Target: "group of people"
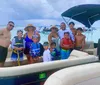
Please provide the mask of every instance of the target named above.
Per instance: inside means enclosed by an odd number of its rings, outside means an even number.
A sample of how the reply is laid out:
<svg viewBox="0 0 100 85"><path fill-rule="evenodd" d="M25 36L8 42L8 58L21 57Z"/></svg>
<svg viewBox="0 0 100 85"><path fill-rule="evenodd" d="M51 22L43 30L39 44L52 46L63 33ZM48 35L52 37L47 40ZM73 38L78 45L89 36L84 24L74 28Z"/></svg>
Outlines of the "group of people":
<svg viewBox="0 0 100 85"><path fill-rule="evenodd" d="M56 46L56 48L58 51L59 53L60 51L60 58L63 59L68 59L69 56L72 50L74 49L78 50L83 51L85 44L85 35L82 34L83 30L81 27L80 27L76 29L74 28L75 24L74 22L70 22L69 24L69 28L66 28L66 25L63 21L60 25L60 29L59 31L57 27L51 27L51 32L48 37L49 45L51 42L55 42ZM60 40L60 44L59 42Z"/></svg>
<svg viewBox="0 0 100 85"><path fill-rule="evenodd" d="M85 43L85 36L81 33L83 32L82 28L75 29L74 26L75 25L74 22L70 22L69 24L69 28L66 29L66 25L63 21L60 25L60 29L59 30L56 26L52 26L50 30L51 30L50 34L48 36L48 41L47 39L44 41L47 41L43 43L43 46L40 42L41 37L37 30L36 31L36 27L31 24L30 24L26 27L24 29L26 32L24 35L22 30L18 30L17 33L17 35L10 41L11 36L10 32L14 27L14 22L10 21L9 21L6 28L2 29L0 29L0 67L4 66L4 62L5 62L7 56L8 50L9 45L11 44L12 52L11 56L11 60L12 60L14 65L16 65L18 59L20 62L21 63L23 61L24 53L26 56L29 64L34 63L40 62L42 58L43 63L44 62L54 61L57 60L68 59L69 56L72 50L74 49L82 51L84 49Z"/></svg>

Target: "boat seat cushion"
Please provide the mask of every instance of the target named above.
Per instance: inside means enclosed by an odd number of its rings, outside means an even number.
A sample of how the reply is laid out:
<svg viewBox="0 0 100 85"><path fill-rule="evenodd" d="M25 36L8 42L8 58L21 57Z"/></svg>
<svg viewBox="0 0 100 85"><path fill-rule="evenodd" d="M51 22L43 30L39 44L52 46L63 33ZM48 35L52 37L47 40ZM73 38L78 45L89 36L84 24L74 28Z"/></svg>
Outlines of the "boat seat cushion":
<svg viewBox="0 0 100 85"><path fill-rule="evenodd" d="M85 48L83 49L93 49L94 47L94 42L92 41L87 41L85 45Z"/></svg>
<svg viewBox="0 0 100 85"><path fill-rule="evenodd" d="M86 52L90 54L97 55L97 48L93 48L95 49L84 49L84 52Z"/></svg>
<svg viewBox="0 0 100 85"><path fill-rule="evenodd" d="M76 50L73 50L70 55L71 56L77 56L75 57L85 56L83 57L90 55L88 53Z"/></svg>

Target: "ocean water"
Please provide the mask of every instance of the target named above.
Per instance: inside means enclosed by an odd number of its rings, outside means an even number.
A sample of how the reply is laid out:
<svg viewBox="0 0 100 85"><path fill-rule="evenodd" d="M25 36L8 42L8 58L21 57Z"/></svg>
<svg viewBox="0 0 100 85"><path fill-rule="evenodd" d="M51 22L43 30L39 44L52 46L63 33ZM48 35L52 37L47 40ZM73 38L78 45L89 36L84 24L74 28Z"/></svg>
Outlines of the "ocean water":
<svg viewBox="0 0 100 85"><path fill-rule="evenodd" d="M98 29L91 31L87 31L83 33L86 37L86 41L95 41L93 42L97 43L99 38L100 38L100 28L96 28ZM48 41L48 37L49 33L45 32L40 32L41 39L40 42L41 43L43 44L43 42ZM19 30L19 29L23 30L23 31L25 34L24 27L15 27L11 32L11 39L15 36L17 35L17 30ZM3 26L0 26L0 28L3 28ZM41 29L43 29L42 27Z"/></svg>
<svg viewBox="0 0 100 85"><path fill-rule="evenodd" d="M86 41L95 41L93 42L98 43L98 39L100 38L100 28L96 28L98 29L92 31L88 31L84 33L83 33L86 37Z"/></svg>
<svg viewBox="0 0 100 85"><path fill-rule="evenodd" d="M43 42L48 41L48 39L49 31L48 33L46 32L41 32L40 35L41 36L40 43L43 44ZM15 27L11 32L11 39L12 41L13 37L17 35L17 30L21 29L21 31L22 29L24 33L23 34L25 33L24 28L25 27Z"/></svg>

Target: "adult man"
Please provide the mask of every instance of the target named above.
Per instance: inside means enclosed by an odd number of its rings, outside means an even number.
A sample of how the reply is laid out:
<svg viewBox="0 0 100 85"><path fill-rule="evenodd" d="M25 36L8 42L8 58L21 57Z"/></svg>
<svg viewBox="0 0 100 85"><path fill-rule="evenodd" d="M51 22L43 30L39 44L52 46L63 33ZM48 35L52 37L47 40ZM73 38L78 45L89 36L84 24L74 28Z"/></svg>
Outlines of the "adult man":
<svg viewBox="0 0 100 85"><path fill-rule="evenodd" d="M6 28L0 29L0 67L3 67L4 65L4 63L6 59L8 51L8 48L10 44L11 33L9 32L13 29L14 25L14 22L10 21L9 21Z"/></svg>
<svg viewBox="0 0 100 85"><path fill-rule="evenodd" d="M74 22L70 22L69 25L69 27L75 37L77 31L76 31L75 27L74 29L75 23Z"/></svg>
<svg viewBox="0 0 100 85"><path fill-rule="evenodd" d="M71 30L70 29L66 29L66 25L63 21L60 26L60 31L59 29L58 34L60 38L60 40L64 37L64 33L67 32L69 32L70 36L72 41L74 42L75 40L74 36Z"/></svg>

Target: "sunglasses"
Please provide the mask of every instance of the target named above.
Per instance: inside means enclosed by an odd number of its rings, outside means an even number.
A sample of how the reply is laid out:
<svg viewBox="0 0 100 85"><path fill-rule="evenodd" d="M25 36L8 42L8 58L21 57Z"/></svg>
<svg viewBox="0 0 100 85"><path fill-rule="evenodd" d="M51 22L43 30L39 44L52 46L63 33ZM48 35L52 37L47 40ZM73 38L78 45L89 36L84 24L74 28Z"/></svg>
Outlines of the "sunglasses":
<svg viewBox="0 0 100 85"><path fill-rule="evenodd" d="M14 27L14 25L9 24L9 26Z"/></svg>

